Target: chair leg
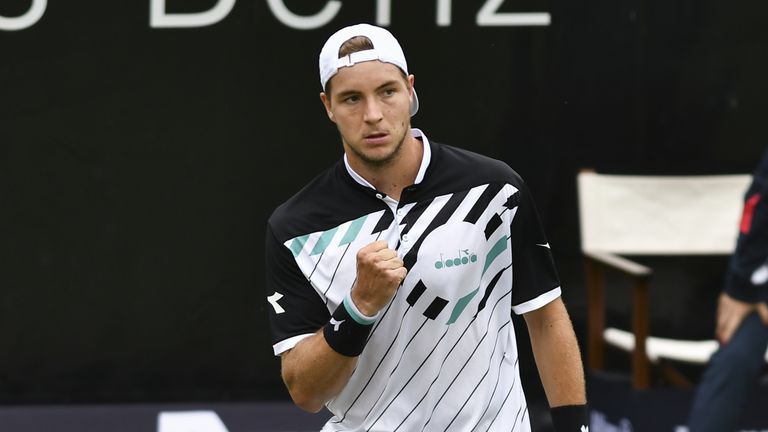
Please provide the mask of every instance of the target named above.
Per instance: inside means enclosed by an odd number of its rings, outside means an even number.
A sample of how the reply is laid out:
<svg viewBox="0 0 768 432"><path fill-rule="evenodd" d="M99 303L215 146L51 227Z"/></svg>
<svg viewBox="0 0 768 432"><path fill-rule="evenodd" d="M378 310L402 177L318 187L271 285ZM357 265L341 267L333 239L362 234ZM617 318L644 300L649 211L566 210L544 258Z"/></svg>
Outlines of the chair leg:
<svg viewBox="0 0 768 432"><path fill-rule="evenodd" d="M634 281L633 292L633 331L635 338L635 345L632 357L632 366L633 372L632 376L633 386L636 389L647 389L650 385L650 363L646 351L646 345L649 329L649 297L647 280L639 279Z"/></svg>
<svg viewBox="0 0 768 432"><path fill-rule="evenodd" d="M587 361L589 370L602 370L604 366L604 345L603 334L605 323L605 311L604 288L603 272L601 268L593 262L588 259L585 262L585 268L587 295L587 341L588 345L587 350Z"/></svg>
<svg viewBox="0 0 768 432"><path fill-rule="evenodd" d="M694 386L693 382L676 368L672 365L664 361L661 361L658 368L660 372L666 380L676 388L685 389L692 389Z"/></svg>

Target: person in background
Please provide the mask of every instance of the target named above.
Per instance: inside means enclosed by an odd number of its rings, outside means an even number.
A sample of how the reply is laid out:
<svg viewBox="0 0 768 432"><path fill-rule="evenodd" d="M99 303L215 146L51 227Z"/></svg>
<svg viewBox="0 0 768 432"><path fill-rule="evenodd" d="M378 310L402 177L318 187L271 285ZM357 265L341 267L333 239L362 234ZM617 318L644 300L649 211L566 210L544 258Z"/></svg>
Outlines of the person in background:
<svg viewBox="0 0 768 432"><path fill-rule="evenodd" d="M743 405L756 383L765 362L764 358L768 344L768 148L754 173L753 181L746 194L736 248L731 258L717 310L716 336L720 343L720 348L711 358L696 390L688 422L690 432L722 432L733 431L737 426Z"/></svg>

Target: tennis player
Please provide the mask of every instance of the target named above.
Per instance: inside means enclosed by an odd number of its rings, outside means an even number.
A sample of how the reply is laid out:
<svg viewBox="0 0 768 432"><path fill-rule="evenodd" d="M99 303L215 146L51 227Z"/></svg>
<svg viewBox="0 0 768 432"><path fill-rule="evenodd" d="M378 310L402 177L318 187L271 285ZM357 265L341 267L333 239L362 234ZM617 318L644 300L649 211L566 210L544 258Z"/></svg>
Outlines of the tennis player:
<svg viewBox="0 0 768 432"><path fill-rule="evenodd" d="M520 364L511 313L524 315L535 358L557 431L588 432L584 374L577 341L564 304L550 245L545 237L530 192L518 174L501 161L430 140L420 129L411 129L411 118L420 106L402 48L392 34L383 28L362 24L341 29L328 39L319 55L321 101L340 134L345 156L275 210L269 220L266 235L267 288L274 353L281 357L283 379L296 405L314 413L326 407L333 415L322 431L530 431L531 427L520 377ZM462 94L454 102L460 106Z"/></svg>

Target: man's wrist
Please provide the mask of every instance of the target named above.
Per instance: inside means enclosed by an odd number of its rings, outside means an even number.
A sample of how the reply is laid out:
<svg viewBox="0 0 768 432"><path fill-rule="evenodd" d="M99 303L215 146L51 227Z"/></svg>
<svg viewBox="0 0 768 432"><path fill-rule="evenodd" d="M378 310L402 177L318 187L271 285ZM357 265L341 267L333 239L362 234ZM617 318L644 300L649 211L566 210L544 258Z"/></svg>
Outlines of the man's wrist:
<svg viewBox="0 0 768 432"><path fill-rule="evenodd" d="M556 432L587 432L589 429L589 421L587 404L581 405L567 405L550 408L550 412L554 428Z"/></svg>
<svg viewBox="0 0 768 432"><path fill-rule="evenodd" d="M348 303L348 309L350 306L353 308L363 316L372 317L377 318L379 310L372 305L359 295L359 293L356 293L354 288L345 296L344 301Z"/></svg>
<svg viewBox="0 0 768 432"><path fill-rule="evenodd" d="M380 311L372 315L364 312L358 308L355 302L352 297L352 293L350 291L344 298L342 303L346 307L348 312L358 323L366 325L374 322L378 319Z"/></svg>
<svg viewBox="0 0 768 432"><path fill-rule="evenodd" d="M374 316L366 316L359 311L348 294L337 308L329 321L323 328L323 333L326 341L333 350L343 355L351 357L359 356L362 352L367 342L368 337L377 318L378 314Z"/></svg>

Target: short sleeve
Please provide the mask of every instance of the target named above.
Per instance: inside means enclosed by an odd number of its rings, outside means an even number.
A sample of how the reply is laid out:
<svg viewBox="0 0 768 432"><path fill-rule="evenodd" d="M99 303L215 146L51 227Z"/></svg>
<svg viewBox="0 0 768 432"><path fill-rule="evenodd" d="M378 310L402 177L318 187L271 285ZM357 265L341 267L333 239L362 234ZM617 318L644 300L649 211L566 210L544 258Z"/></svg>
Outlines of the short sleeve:
<svg viewBox="0 0 768 432"><path fill-rule="evenodd" d="M322 298L315 290L300 270L290 250L277 240L269 224L266 231L265 257L266 264L265 269L266 276L265 287L271 331L274 353L278 355L291 348L303 338L312 335L330 319L330 314Z"/></svg>
<svg viewBox="0 0 768 432"><path fill-rule="evenodd" d="M511 228L512 266L513 270L512 309L517 314L522 314L540 308L561 295L559 279L551 249L545 234L533 199L527 187L521 182L518 192L518 206L513 219Z"/></svg>

